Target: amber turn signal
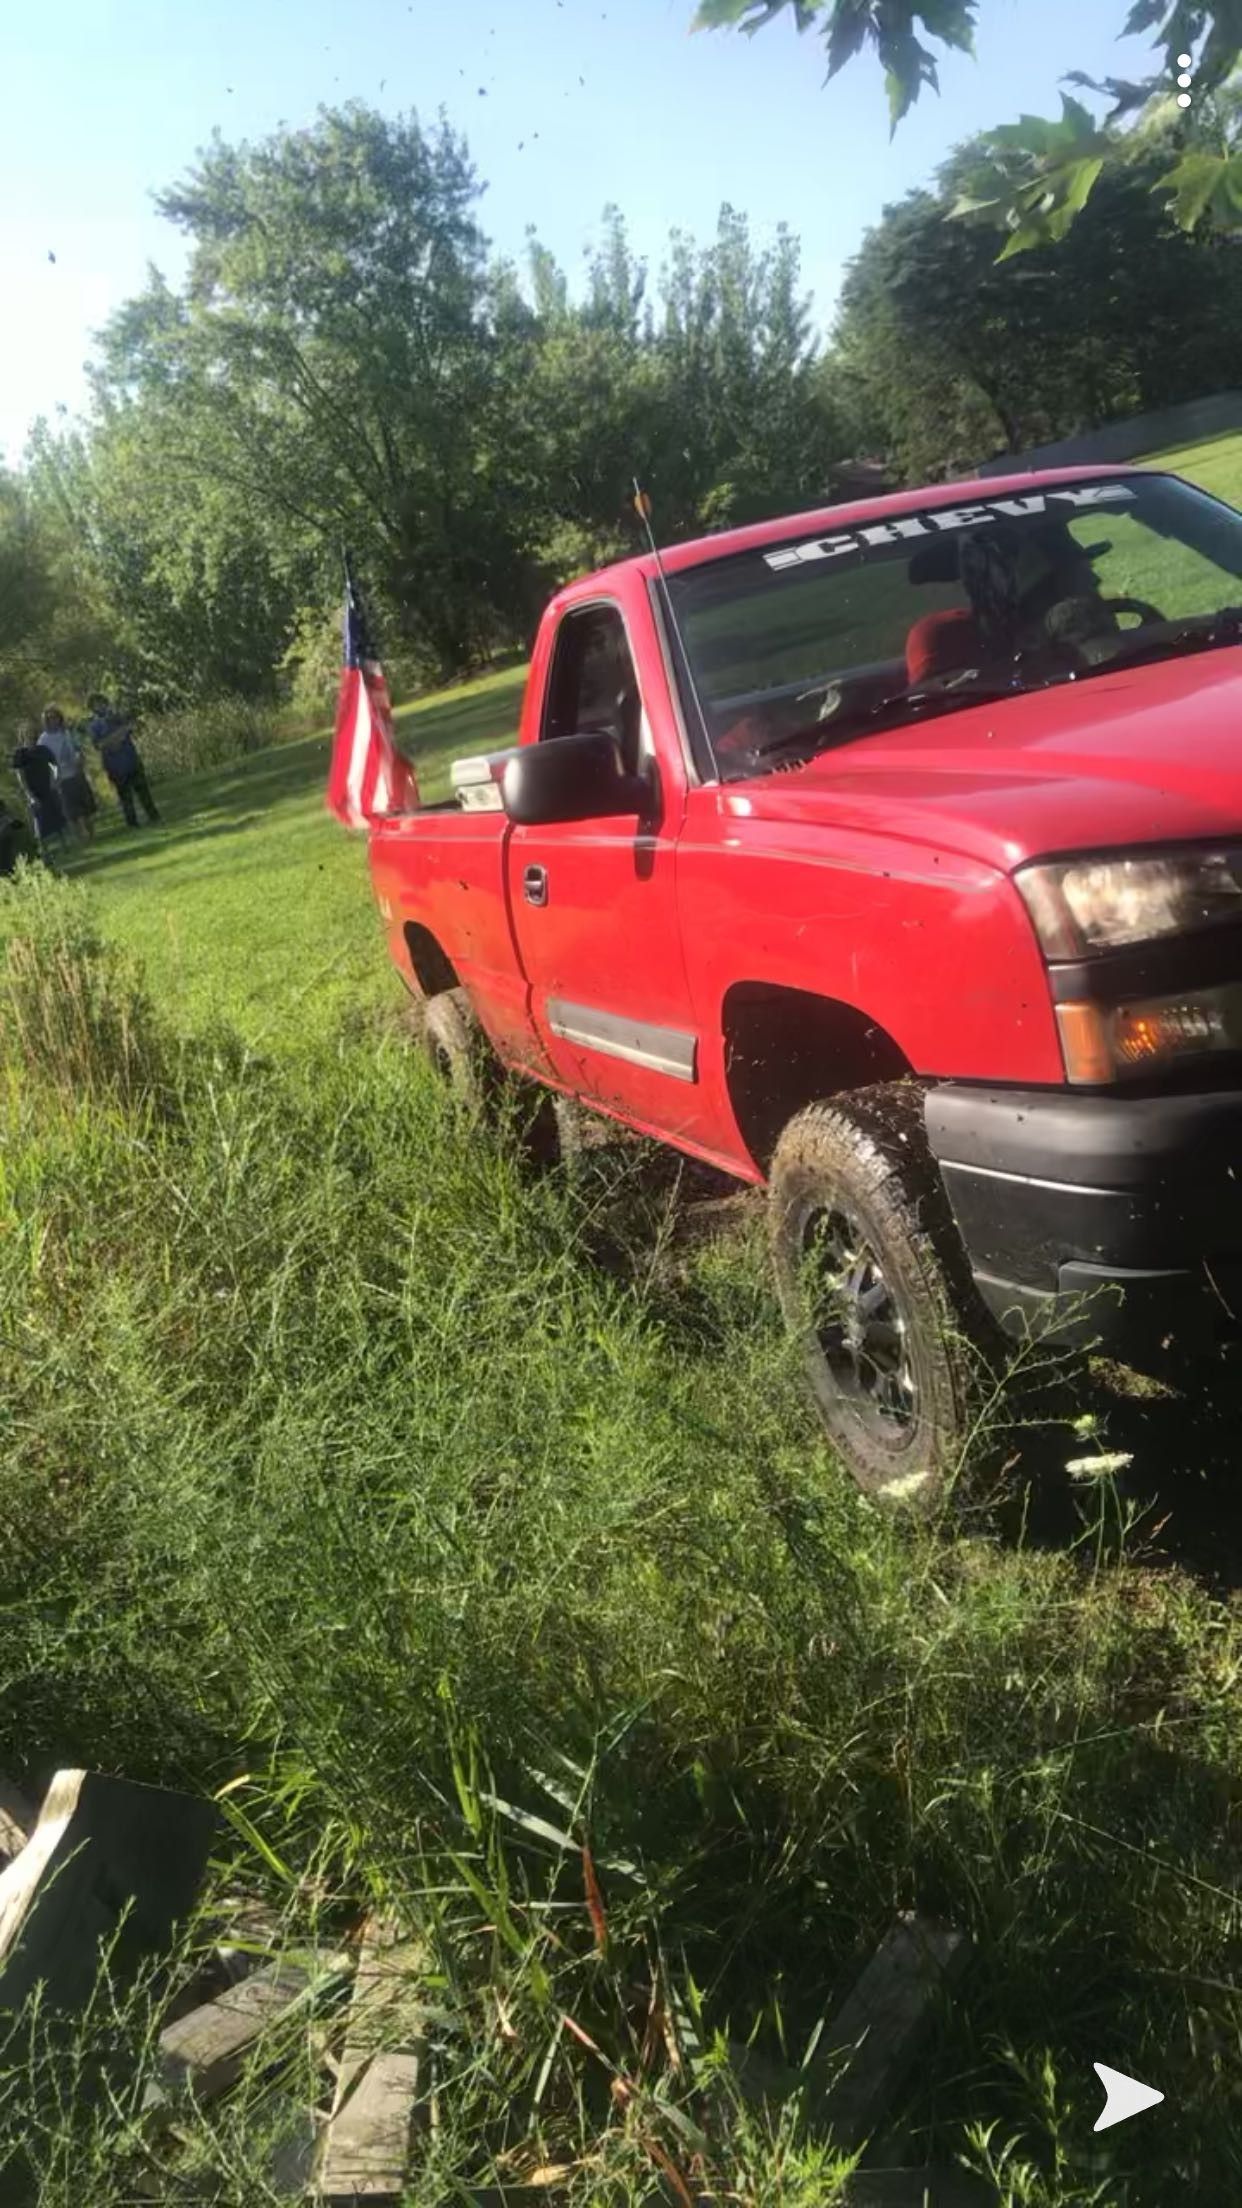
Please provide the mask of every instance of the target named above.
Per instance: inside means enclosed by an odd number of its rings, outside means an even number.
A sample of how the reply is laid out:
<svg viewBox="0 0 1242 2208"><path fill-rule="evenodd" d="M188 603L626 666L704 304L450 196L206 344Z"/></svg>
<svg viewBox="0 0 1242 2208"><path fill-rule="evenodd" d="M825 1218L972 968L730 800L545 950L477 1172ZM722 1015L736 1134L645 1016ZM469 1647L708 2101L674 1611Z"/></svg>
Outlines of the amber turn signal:
<svg viewBox="0 0 1242 2208"><path fill-rule="evenodd" d="M1107 1015L1095 1004L1085 1001L1072 1001L1056 1005L1056 1014L1067 1078L1071 1083L1096 1084L1111 1082L1115 1077L1115 1067L1108 1034Z"/></svg>

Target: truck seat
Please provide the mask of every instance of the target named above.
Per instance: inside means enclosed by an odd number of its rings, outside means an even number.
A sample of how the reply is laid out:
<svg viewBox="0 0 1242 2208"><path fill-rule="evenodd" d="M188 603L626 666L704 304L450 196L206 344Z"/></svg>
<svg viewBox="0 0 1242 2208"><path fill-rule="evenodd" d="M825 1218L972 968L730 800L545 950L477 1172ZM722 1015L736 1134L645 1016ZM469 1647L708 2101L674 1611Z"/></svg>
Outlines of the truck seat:
<svg viewBox="0 0 1242 2208"><path fill-rule="evenodd" d="M925 614L912 626L905 641L907 680L913 684L935 677L955 673L979 664L983 653L974 617L967 608Z"/></svg>

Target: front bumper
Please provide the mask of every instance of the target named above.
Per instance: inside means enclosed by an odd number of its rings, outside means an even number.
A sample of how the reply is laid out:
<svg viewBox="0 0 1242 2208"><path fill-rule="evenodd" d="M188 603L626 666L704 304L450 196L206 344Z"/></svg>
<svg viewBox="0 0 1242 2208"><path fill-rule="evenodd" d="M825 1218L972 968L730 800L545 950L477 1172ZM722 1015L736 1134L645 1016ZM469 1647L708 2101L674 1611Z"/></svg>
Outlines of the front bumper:
<svg viewBox="0 0 1242 2208"><path fill-rule="evenodd" d="M1135 1360L1149 1350L1194 1350L1235 1331L1242 1320L1242 1090L1136 1098L1066 1090L994 1090L948 1082L928 1092L925 1109L928 1135L979 1291L1009 1333L1100 1346Z"/></svg>

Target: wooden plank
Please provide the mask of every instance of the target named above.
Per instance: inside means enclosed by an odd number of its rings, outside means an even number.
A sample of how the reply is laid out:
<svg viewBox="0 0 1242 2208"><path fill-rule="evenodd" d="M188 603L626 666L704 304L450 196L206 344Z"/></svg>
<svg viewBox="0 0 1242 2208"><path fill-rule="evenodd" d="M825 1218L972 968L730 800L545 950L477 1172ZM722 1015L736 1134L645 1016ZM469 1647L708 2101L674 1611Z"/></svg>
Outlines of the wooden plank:
<svg viewBox="0 0 1242 2208"><path fill-rule="evenodd" d="M347 2037L331 2115L324 2139L315 2196L322 2202L345 2203L400 2198L407 2185L412 2131L426 2090L425 2018L420 1991L426 1956L421 1943L402 1938L397 1926L373 1919L366 1930L352 1997Z"/></svg>
<svg viewBox="0 0 1242 2208"><path fill-rule="evenodd" d="M94 1773L71 1770L56 1773L27 1844L0 1875L0 2011L18 2008L40 1982L51 2009L75 2010L90 1998L98 1972L101 1944L106 1942L113 1981L124 1983L146 1959L170 1949L177 1924L190 1913L202 1879L218 1815L205 1800Z"/></svg>
<svg viewBox="0 0 1242 2208"><path fill-rule="evenodd" d="M0 1773L0 1870L23 1850L37 1822L37 1813L34 1806L18 1788Z"/></svg>
<svg viewBox="0 0 1242 2208"><path fill-rule="evenodd" d="M285 1958L255 1971L211 2000L168 2024L160 2035L158 2081L149 2088L145 2103L153 2109L187 2086L200 2101L211 2100L234 2083L264 2034L274 2030L299 2002L322 1997L342 1984L348 1968L346 1958L336 1954L317 1963Z"/></svg>
<svg viewBox="0 0 1242 2208"><path fill-rule="evenodd" d="M814 2056L810 2074L812 2119L830 2127L836 2139L849 2148L862 2144L887 2111L932 2020L942 1991L964 1970L971 1952L967 1936L946 1925L908 1913L901 1916L881 1943L828 2027Z"/></svg>

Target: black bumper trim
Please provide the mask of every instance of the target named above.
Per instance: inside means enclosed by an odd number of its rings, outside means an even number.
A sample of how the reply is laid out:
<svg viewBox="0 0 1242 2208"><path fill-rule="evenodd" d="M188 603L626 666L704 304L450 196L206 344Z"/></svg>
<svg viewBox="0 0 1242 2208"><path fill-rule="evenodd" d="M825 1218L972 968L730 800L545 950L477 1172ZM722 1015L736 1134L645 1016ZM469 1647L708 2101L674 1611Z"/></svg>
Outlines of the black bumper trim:
<svg viewBox="0 0 1242 2208"><path fill-rule="evenodd" d="M989 1090L949 1082L927 1093L927 1133L980 1295L1011 1331L1062 1339L1097 1339L1124 1352L1226 1323L1242 1311L1242 1091L1134 1098L1061 1090Z"/></svg>
<svg viewBox="0 0 1242 2208"><path fill-rule="evenodd" d="M1110 1191L1145 1188L1155 1177L1185 1169L1190 1158L1214 1157L1242 1169L1242 1091L1234 1089L1139 1098L1068 1089L989 1089L961 1083L944 1083L928 1091L925 1108L928 1139L939 1162L996 1170L1011 1176L1093 1186Z"/></svg>

